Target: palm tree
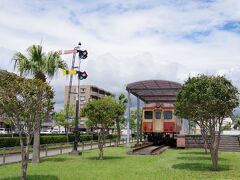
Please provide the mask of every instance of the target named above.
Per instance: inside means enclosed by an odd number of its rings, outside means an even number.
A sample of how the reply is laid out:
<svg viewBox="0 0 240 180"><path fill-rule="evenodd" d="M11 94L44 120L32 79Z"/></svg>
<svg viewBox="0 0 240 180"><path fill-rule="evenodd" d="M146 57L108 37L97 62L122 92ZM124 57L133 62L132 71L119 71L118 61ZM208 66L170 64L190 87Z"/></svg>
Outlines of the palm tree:
<svg viewBox="0 0 240 180"><path fill-rule="evenodd" d="M15 60L14 69L15 69L19 70L21 76L23 75L27 76L28 75L32 75L34 78L39 79L46 83L46 77L52 78L56 73L59 68L64 70L67 66L66 64L61 58L57 52L52 52L52 51L46 54L43 51L43 49L41 45L31 45L27 50L27 54L25 55L20 52L15 53L13 57L14 62ZM34 134L33 154L32 161L34 163L39 163L40 161L40 133L41 119L36 119L39 121L39 125ZM47 117L49 115L46 115L46 119Z"/></svg>

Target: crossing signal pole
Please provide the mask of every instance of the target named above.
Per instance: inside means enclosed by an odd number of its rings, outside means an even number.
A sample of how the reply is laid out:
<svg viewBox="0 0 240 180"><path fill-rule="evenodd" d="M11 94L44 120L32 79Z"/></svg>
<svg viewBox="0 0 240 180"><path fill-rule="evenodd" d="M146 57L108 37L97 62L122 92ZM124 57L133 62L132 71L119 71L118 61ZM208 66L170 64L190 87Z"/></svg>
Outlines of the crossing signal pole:
<svg viewBox="0 0 240 180"><path fill-rule="evenodd" d="M68 122L69 120L69 112L70 98L71 94L76 94L77 94L76 98L75 103L76 107L75 108L76 112L75 113L75 131L74 129L75 138L72 151L69 153L73 155L78 155L82 154L78 151L77 147L79 140L79 130L78 125L80 106L79 107L80 91L80 80L86 79L88 75L87 74L85 71L81 72L80 69L81 61L82 59L86 59L88 55L88 53L85 49L84 51L80 49L81 43L79 43L78 46L75 47L74 50L62 50L57 52L61 55L66 54L73 54L71 70L65 70L63 71L63 75L70 75L70 79L69 83L68 94L66 110L66 117ZM73 75L77 75L76 74L78 75L78 88L77 93L76 92L72 92L72 87ZM76 68L75 63L76 55L78 52L79 61L78 65ZM78 70L75 69L77 68Z"/></svg>

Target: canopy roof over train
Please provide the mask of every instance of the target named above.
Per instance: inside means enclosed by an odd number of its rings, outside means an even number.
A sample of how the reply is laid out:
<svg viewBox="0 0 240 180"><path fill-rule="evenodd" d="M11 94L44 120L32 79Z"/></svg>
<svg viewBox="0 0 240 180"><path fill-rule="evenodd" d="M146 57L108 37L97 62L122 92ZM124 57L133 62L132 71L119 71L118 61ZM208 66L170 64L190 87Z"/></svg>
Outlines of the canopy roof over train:
<svg viewBox="0 0 240 180"><path fill-rule="evenodd" d="M126 90L141 100L146 103L172 103L176 102L176 97L177 91L181 88L181 84L176 82L161 80L145 80L147 81L142 81L131 83L127 85Z"/></svg>

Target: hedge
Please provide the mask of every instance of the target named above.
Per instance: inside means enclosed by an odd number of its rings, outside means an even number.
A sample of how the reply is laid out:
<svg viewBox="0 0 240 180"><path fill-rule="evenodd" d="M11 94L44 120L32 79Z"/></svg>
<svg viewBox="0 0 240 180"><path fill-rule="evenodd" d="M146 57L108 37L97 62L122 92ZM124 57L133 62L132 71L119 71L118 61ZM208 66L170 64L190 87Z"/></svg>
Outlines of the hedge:
<svg viewBox="0 0 240 180"><path fill-rule="evenodd" d="M65 135L46 135L42 136L41 134L40 140L41 144L49 144L62 143L73 142L75 138L74 134L69 134L68 137ZM20 142L19 137L0 137L0 148L5 147L9 147L20 146ZM93 139L95 141L97 141L98 137L97 134L90 135L88 134L81 134L80 137L80 142L87 141L89 141ZM114 135L106 135L106 139L114 139L118 136ZM26 139L25 137L24 140Z"/></svg>
<svg viewBox="0 0 240 180"><path fill-rule="evenodd" d="M0 148L5 147L9 147L20 146L20 142L19 137L1 137L0 140ZM24 139L25 141L25 138Z"/></svg>

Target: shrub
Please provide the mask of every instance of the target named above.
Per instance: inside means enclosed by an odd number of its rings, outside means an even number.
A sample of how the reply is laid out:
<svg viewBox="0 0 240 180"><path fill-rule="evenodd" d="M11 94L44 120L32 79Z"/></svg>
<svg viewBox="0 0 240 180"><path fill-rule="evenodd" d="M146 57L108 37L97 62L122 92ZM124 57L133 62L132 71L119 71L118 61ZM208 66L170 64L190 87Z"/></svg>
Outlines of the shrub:
<svg viewBox="0 0 240 180"><path fill-rule="evenodd" d="M68 134L68 138L66 135L60 134L55 134L51 135L41 135L40 139L40 143L43 144L49 144L62 143L73 142L75 138L74 134ZM9 135L3 136L5 137L0 136L0 148L5 147L9 147L20 146L20 142L19 137L12 137L12 136L8 134ZM80 137L80 142L87 141L91 141L92 139L97 142L98 138L97 134L81 134ZM106 139L114 139L118 136L117 135L113 135L109 134L111 135L106 135Z"/></svg>
<svg viewBox="0 0 240 180"><path fill-rule="evenodd" d="M20 142L19 137L4 137L2 138L1 136L0 141L0 148L7 147L9 147L20 146Z"/></svg>
<svg viewBox="0 0 240 180"><path fill-rule="evenodd" d="M41 144L48 144L63 143L67 143L68 141L67 136L61 135L63 136L41 136L40 139Z"/></svg>

